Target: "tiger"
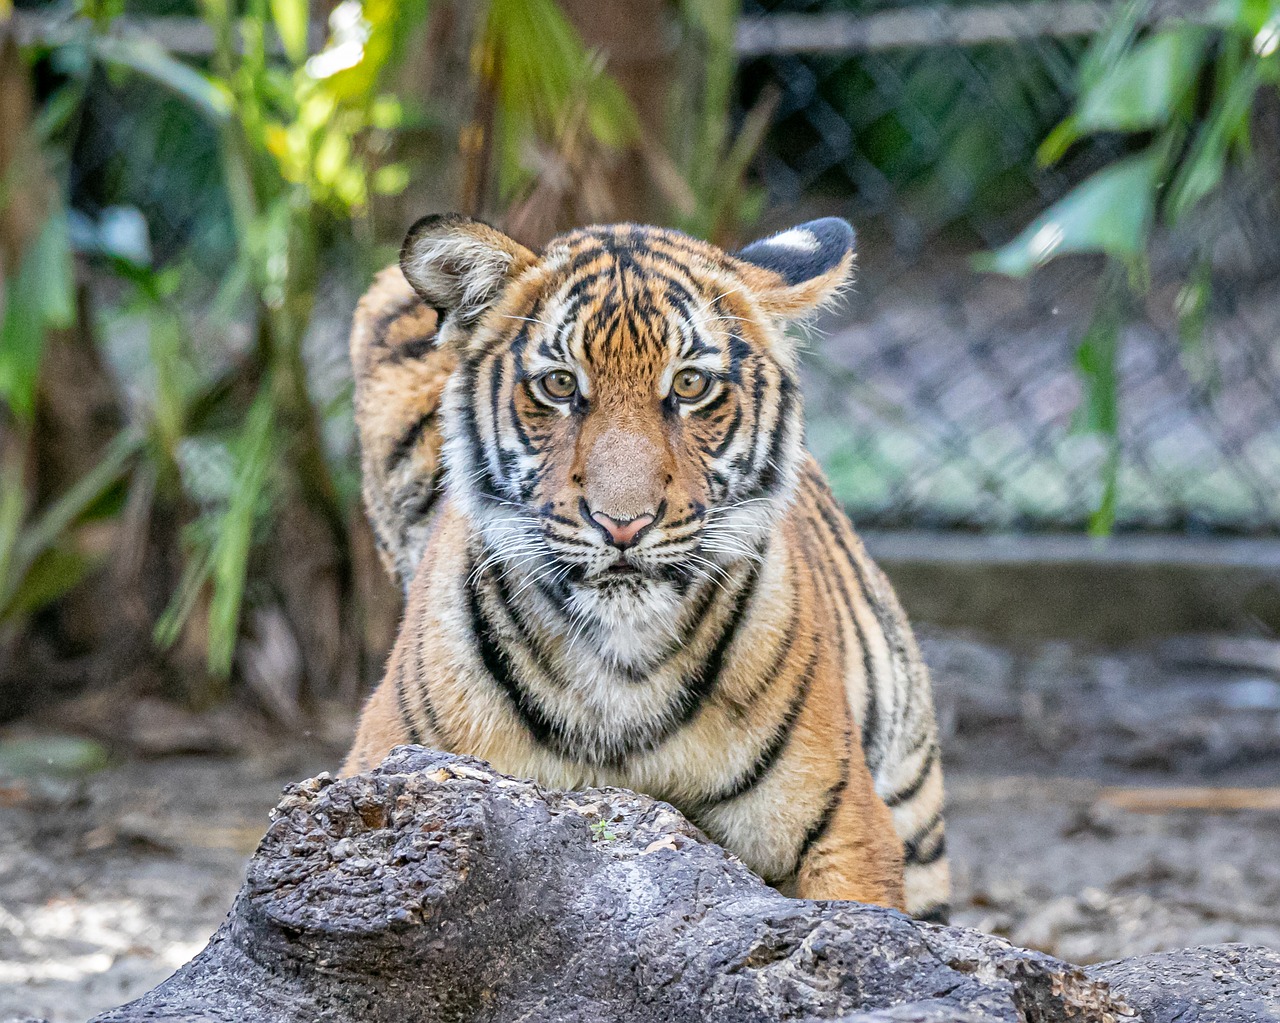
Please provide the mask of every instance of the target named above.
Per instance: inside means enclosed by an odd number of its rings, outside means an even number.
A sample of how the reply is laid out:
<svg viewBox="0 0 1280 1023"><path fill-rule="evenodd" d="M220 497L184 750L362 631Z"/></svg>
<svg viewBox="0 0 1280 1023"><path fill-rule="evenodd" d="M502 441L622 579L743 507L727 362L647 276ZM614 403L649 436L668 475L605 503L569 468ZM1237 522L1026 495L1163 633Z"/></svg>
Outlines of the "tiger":
<svg viewBox="0 0 1280 1023"><path fill-rule="evenodd" d="M586 227L555 237L538 253L482 221L447 213L422 218L409 231L397 265L383 270L356 309L350 340L365 503L382 561L405 590L404 617L383 677L362 712L344 774L371 769L397 744L416 743L485 759L502 771L560 789L618 785L668 802L771 885L798 898L856 900L945 921L949 895L940 753L928 673L895 593L865 550L804 443L798 338L791 329L840 296L853 271L855 231L842 218L817 219L729 252L674 230L631 224Z"/></svg>

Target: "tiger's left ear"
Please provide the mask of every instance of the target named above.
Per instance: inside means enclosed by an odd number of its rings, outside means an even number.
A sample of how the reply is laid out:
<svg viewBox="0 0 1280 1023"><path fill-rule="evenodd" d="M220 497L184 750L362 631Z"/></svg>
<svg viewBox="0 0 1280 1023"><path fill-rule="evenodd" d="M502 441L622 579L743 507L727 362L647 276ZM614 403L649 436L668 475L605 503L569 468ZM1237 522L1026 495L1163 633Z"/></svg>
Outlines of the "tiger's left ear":
<svg viewBox="0 0 1280 1023"><path fill-rule="evenodd" d="M766 312L784 319L803 317L836 297L849 282L855 255L855 231L849 223L839 218L824 218L802 224L753 243L732 255L735 259L748 265L740 269L750 288Z"/></svg>
<svg viewBox="0 0 1280 1023"><path fill-rule="evenodd" d="M502 290L517 273L535 261L535 255L513 239L489 225L458 214L424 216L411 227L400 253L400 267L405 278L430 307L437 311L442 322L468 329L499 296Z"/></svg>

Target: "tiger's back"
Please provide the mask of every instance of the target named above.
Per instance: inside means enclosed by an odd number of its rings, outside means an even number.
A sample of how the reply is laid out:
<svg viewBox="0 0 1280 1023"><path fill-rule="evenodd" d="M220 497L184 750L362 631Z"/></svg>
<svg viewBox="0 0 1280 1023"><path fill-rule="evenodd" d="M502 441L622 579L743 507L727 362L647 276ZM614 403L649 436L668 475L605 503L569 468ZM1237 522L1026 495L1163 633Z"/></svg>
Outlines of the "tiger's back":
<svg viewBox="0 0 1280 1023"><path fill-rule="evenodd" d="M381 271L356 308L350 340L350 352L355 381L355 413L360 439L363 496L379 553L387 569L404 586L412 577L425 544L425 531L440 495L442 476L439 412L445 384L457 361L453 352L433 346L439 318L412 288L397 265Z"/></svg>
<svg viewBox="0 0 1280 1023"><path fill-rule="evenodd" d="M409 593L409 611L382 690L372 701L348 768L365 766L396 741L422 740L491 758L501 768L557 785L622 784L670 800L736 853L754 840L735 821L752 799L785 817L788 798L814 817L803 836L806 849L821 837L815 830L836 812L829 793L848 781L849 764L834 772L844 734L850 734L876 794L859 812L869 821L891 820L905 868L905 905L919 915L944 915L948 894L941 772L928 678L908 624L886 579L870 560L811 458L799 460L789 507L776 529L786 538L764 551L765 568L705 584L737 622L691 623L683 640L694 658L716 662L722 682L706 686L684 728L622 758L565 755L501 732L535 731L509 692L510 712L495 709L492 681L529 686L530 699L555 708L554 685L543 691L500 655L485 663L486 629L500 640L513 627L521 640L555 624L509 614L499 580L490 585L463 515L450 506L442 475L442 397L452 374L477 370L453 347L434 348L439 318L395 267L383 272L357 309L352 337L366 504L384 560ZM544 663L607 671L610 662L589 666L571 644L539 652ZM463 742L440 722L442 707L483 721L484 727ZM455 663L474 659L477 684L433 675L434 656ZM753 846L743 858L776 883L796 882L766 868L779 857ZM772 610L759 577L782 579ZM695 663L670 683L677 694L700 669ZM814 787L813 806L786 790ZM699 785L680 780L701 760ZM772 805L749 789L776 787ZM469 400L486 398L476 377ZM596 696L583 692L570 697L586 706ZM660 692L664 676L654 670L653 688ZM727 603L712 584L737 596ZM643 732L645 719L636 717L632 732ZM464 639L456 652L447 649L457 635Z"/></svg>

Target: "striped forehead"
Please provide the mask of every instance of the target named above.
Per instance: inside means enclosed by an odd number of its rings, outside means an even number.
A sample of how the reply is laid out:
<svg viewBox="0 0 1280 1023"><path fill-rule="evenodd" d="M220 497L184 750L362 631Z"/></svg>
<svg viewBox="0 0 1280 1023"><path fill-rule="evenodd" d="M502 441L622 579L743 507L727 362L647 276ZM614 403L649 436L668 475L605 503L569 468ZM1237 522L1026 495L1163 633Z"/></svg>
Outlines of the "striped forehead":
<svg viewBox="0 0 1280 1023"><path fill-rule="evenodd" d="M625 227L578 232L549 250L543 266L551 272L550 292L537 319L541 329L537 352L545 359L571 359L597 372L615 366L634 369L638 362L660 365L674 355L689 357L711 354L706 325L710 305L706 290L696 279L687 260L682 262L675 244L683 238L672 233Z"/></svg>

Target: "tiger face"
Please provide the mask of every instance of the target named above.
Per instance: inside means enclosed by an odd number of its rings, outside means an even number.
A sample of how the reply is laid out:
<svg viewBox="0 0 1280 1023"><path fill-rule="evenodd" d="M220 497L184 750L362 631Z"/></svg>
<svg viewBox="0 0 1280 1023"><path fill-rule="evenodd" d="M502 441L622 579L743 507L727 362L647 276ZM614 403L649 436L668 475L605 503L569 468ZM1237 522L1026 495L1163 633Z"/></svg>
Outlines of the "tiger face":
<svg viewBox="0 0 1280 1023"><path fill-rule="evenodd" d="M442 422L447 491L484 535L489 560L505 564L595 621L634 632L662 625L694 582L714 578L736 562L755 559L790 501L803 450L801 404L795 373L795 348L784 328L835 295L847 278L853 258L853 231L843 220L819 220L766 239L732 255L674 231L631 225L588 228L555 238L539 256L487 225L457 217L428 217L412 228L400 264L408 281L440 315L439 344L454 347L460 358L444 398Z"/></svg>

